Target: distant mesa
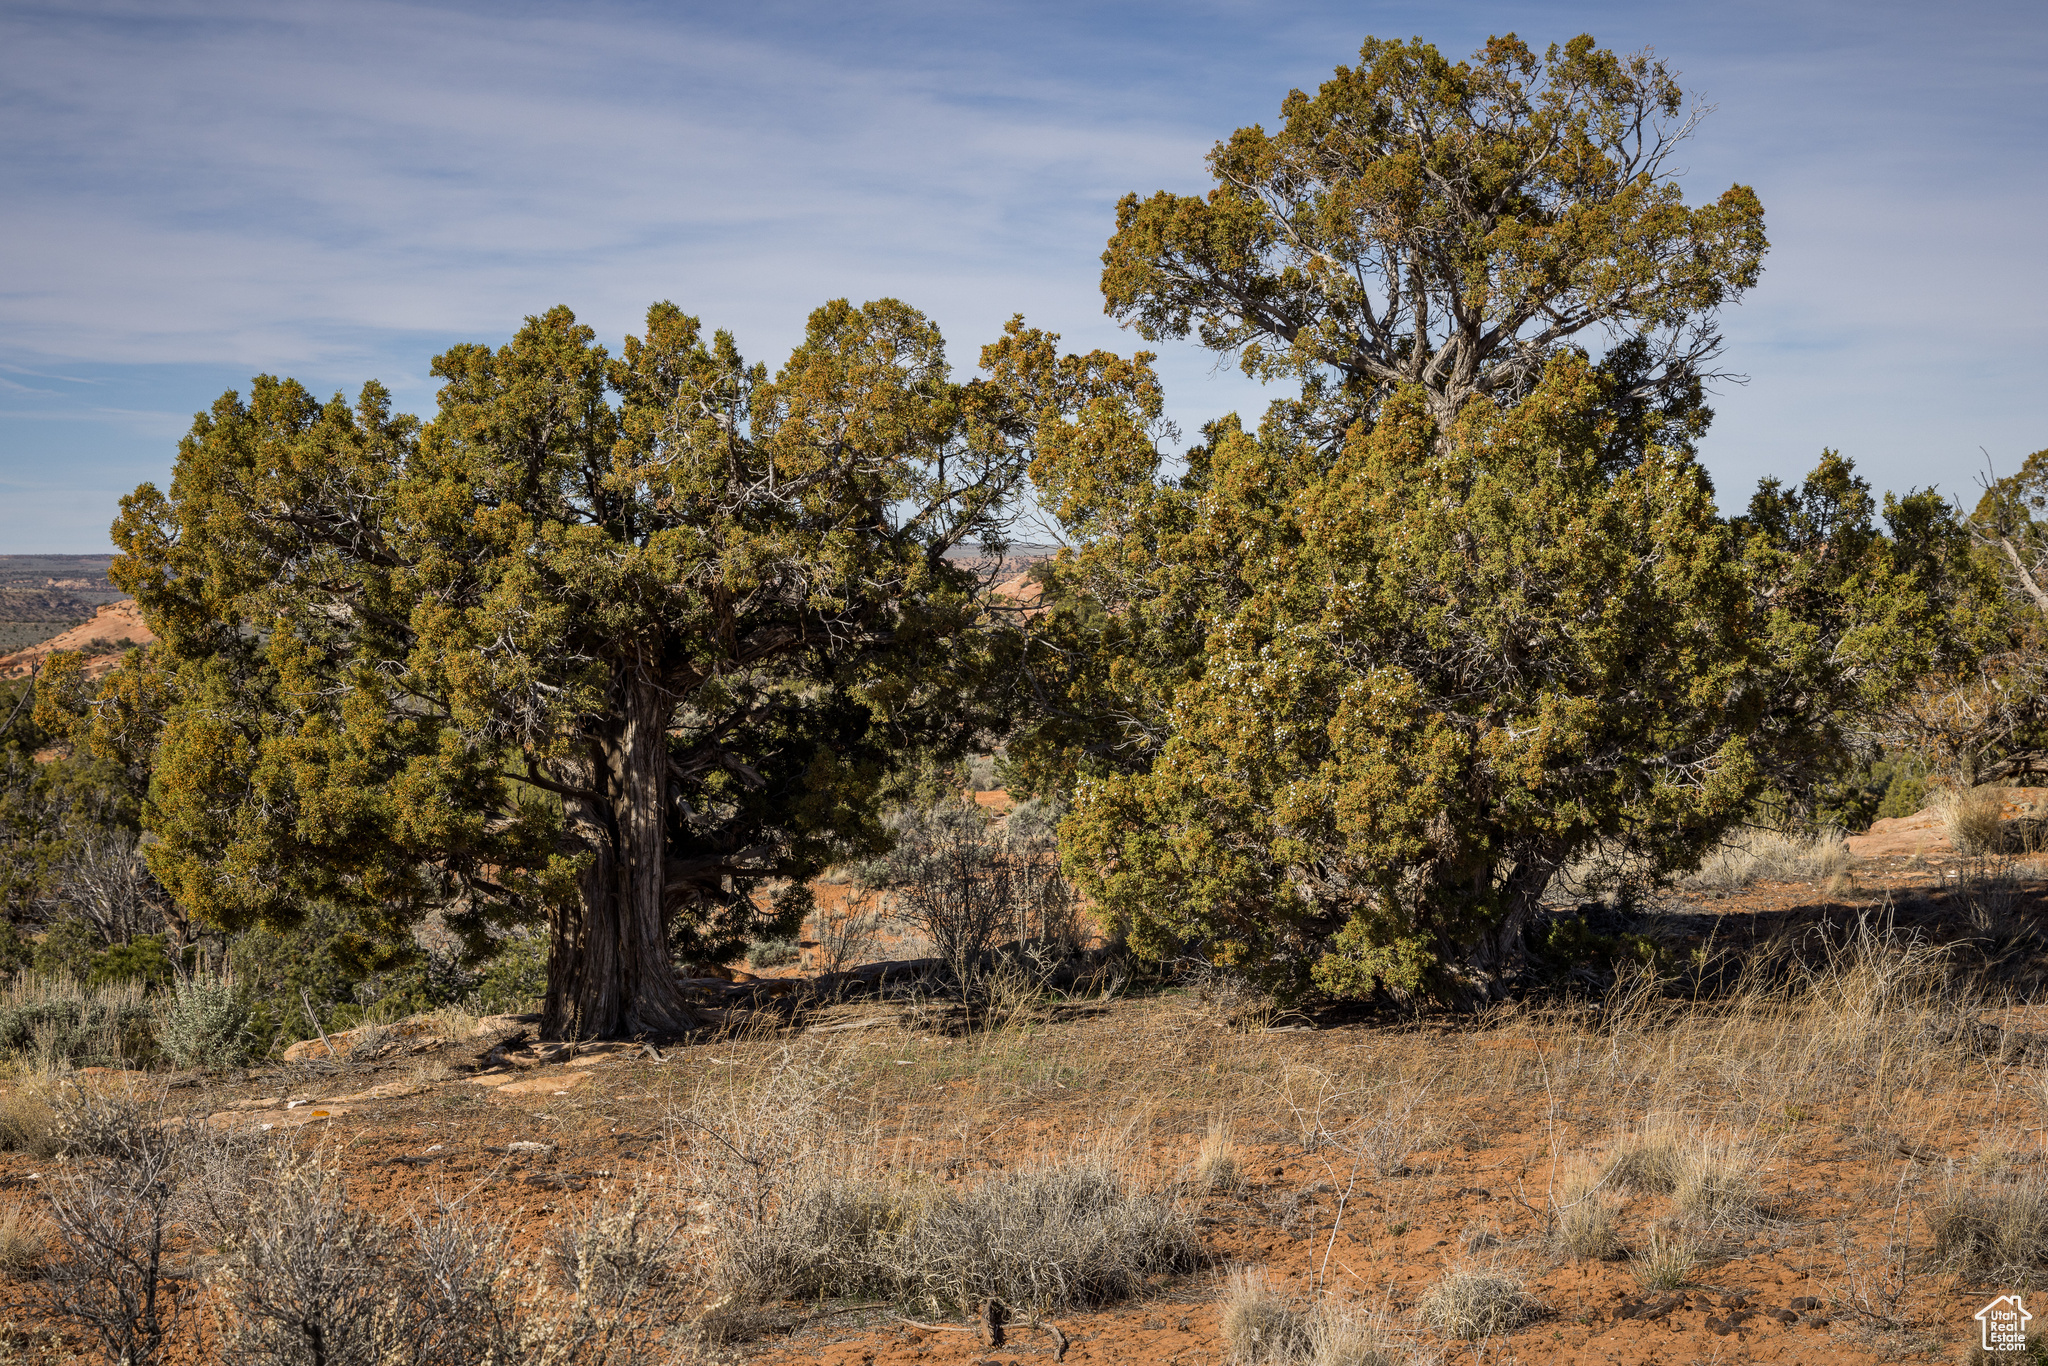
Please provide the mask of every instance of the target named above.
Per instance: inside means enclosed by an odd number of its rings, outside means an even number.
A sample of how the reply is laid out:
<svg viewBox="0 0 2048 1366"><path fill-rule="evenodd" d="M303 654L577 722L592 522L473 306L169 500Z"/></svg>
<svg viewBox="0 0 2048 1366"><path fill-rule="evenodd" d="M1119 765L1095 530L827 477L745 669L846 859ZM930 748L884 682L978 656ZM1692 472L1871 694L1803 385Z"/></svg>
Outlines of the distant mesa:
<svg viewBox="0 0 2048 1366"><path fill-rule="evenodd" d="M86 656L86 676L96 678L111 670L124 650L154 642L157 638L144 622L134 599L124 599L98 606L92 619L38 643L0 658L0 680L26 676L49 655L61 651L80 651Z"/></svg>

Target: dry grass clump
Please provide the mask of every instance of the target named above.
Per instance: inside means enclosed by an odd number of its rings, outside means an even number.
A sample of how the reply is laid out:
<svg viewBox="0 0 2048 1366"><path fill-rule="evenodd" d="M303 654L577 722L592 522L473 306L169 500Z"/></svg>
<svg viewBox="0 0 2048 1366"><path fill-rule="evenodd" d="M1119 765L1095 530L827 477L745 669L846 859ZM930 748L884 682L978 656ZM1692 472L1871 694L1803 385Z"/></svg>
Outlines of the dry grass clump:
<svg viewBox="0 0 2048 1366"><path fill-rule="evenodd" d="M1418 1312L1425 1323L1444 1334L1472 1341L1507 1333L1540 1315L1541 1306L1527 1293L1524 1280L1511 1269L1498 1265L1467 1265L1451 1268L1419 1300Z"/></svg>
<svg viewBox="0 0 2048 1366"><path fill-rule="evenodd" d="M1754 1145L1741 1139L1709 1134L1700 1136L1679 1148L1671 1193L1674 1210L1689 1219L1705 1224L1725 1224L1756 1218L1766 1198L1761 1177L1762 1155Z"/></svg>
<svg viewBox="0 0 2048 1366"><path fill-rule="evenodd" d="M1669 1194L1677 1184L1682 1151L1691 1136L1678 1116L1660 1113L1648 1116L1638 1128L1617 1141L1609 1160L1605 1179L1611 1187L1655 1194Z"/></svg>
<svg viewBox="0 0 2048 1366"><path fill-rule="evenodd" d="M58 1150L57 1114L49 1098L47 1085L25 1081L0 1094L0 1150L17 1151L44 1158L53 1157Z"/></svg>
<svg viewBox="0 0 2048 1366"><path fill-rule="evenodd" d="M1812 881L1826 883L1844 876L1855 861L1840 831L1826 830L1810 835L1744 827L1732 832L1704 858L1698 870L1684 877L1682 885L1691 890L1737 891L1757 881Z"/></svg>
<svg viewBox="0 0 2048 1366"><path fill-rule="evenodd" d="M1690 1239L1678 1234L1660 1230L1652 1233L1648 1245L1634 1260L1634 1271L1639 1284L1646 1290L1655 1291L1675 1290L1689 1283L1700 1266L1699 1246Z"/></svg>
<svg viewBox="0 0 2048 1366"><path fill-rule="evenodd" d="M990 1299L1036 1313L1092 1307L1130 1296L1154 1273L1193 1270L1202 1253L1192 1221L1170 1201L1138 1190L1106 1162L1093 1160L1009 1172L962 1191L917 1191L887 1182L808 1171L758 1225L728 1225L719 1246L722 1273L731 1288L754 1300L862 1295L962 1311Z"/></svg>
<svg viewBox="0 0 2048 1366"><path fill-rule="evenodd" d="M1266 1271L1240 1267L1232 1269L1218 1307L1221 1329L1232 1366L1402 1366L1410 1355L1392 1339L1383 1316L1325 1301L1306 1309L1279 1291Z"/></svg>
<svg viewBox="0 0 2048 1366"><path fill-rule="evenodd" d="M1763 1207L1762 1154L1751 1141L1720 1134L1690 1132L1680 1115L1655 1114L1616 1145L1607 1170L1607 1182L1615 1187L1671 1196L1675 1212L1701 1223L1730 1223L1754 1217Z"/></svg>
<svg viewBox="0 0 2048 1366"><path fill-rule="evenodd" d="M1286 1366L1305 1358L1309 1347L1309 1315L1276 1288L1267 1271L1236 1267L1230 1271L1219 1307L1221 1331L1234 1366Z"/></svg>
<svg viewBox="0 0 2048 1366"><path fill-rule="evenodd" d="M1968 789L1944 788L1936 797L1935 806L1944 828L1957 852L1967 855L1977 855L1998 852L2004 845L2004 823L2002 811L2006 790L1995 785Z"/></svg>
<svg viewBox="0 0 2048 1366"><path fill-rule="evenodd" d="M1965 1184L1950 1180L1928 1215L1934 1255L1950 1264L1959 1274L2022 1284L2032 1283L2039 1269L2048 1265L2048 1180L2035 1173L2007 1183Z"/></svg>
<svg viewBox="0 0 2048 1366"><path fill-rule="evenodd" d="M1620 1225L1621 1200L1605 1188L1605 1180L1595 1164L1582 1157L1563 1167L1553 1190L1549 1239L1556 1253L1575 1260L1608 1260L1622 1252Z"/></svg>
<svg viewBox="0 0 2048 1366"><path fill-rule="evenodd" d="M1210 1193L1235 1191L1243 1185L1243 1178L1239 1150L1235 1140L1234 1127L1226 1118L1212 1119L1196 1157L1192 1174L1192 1185L1198 1191Z"/></svg>
<svg viewBox="0 0 2048 1366"><path fill-rule="evenodd" d="M0 1274L15 1276L29 1275L41 1269L47 1256L48 1227L38 1216L19 1202L9 1202L0 1216Z"/></svg>

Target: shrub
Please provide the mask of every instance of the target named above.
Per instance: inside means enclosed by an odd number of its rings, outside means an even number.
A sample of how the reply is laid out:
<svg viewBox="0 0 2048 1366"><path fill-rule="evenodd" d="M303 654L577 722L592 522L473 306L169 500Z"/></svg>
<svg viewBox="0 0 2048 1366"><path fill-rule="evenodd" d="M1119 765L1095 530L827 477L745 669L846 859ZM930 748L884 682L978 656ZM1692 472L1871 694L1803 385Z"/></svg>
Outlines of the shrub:
<svg viewBox="0 0 2048 1366"><path fill-rule="evenodd" d="M778 937L751 942L746 953L747 965L757 968L779 966L795 961L799 954L799 947L793 940Z"/></svg>
<svg viewBox="0 0 2048 1366"><path fill-rule="evenodd" d="M246 1063L258 1043L251 1030L251 1005L247 992L229 973L217 977L198 971L191 976L175 979L160 1005L156 1025L157 1040L162 1051L181 1067L220 1070Z"/></svg>
<svg viewBox="0 0 2048 1366"><path fill-rule="evenodd" d="M745 1295L808 1298L863 1294L963 1310L991 1299L1039 1313L1092 1307L1131 1295L1154 1272L1192 1270L1201 1252L1191 1220L1165 1198L1138 1192L1107 1165L1089 1162L1011 1172L960 1192L926 1192L818 1171L793 1184L766 1219L727 1227L721 1254L726 1279Z"/></svg>
<svg viewBox="0 0 2048 1366"><path fill-rule="evenodd" d="M72 978L23 973L0 994L0 1051L33 1056L40 1065L119 1066L126 1062L145 1062L155 1051L150 1008L144 1003L142 983L131 981L87 989Z"/></svg>
<svg viewBox="0 0 2048 1366"><path fill-rule="evenodd" d="M546 933L520 933L506 939L479 978L475 995L474 1009L480 1014L520 1013L537 1007L545 996L547 984L548 939Z"/></svg>
<svg viewBox="0 0 2048 1366"><path fill-rule="evenodd" d="M1417 1310L1428 1325L1450 1336L1475 1340L1509 1332L1536 1317L1541 1307L1527 1294L1521 1277L1505 1267L1470 1265L1452 1268L1422 1296Z"/></svg>

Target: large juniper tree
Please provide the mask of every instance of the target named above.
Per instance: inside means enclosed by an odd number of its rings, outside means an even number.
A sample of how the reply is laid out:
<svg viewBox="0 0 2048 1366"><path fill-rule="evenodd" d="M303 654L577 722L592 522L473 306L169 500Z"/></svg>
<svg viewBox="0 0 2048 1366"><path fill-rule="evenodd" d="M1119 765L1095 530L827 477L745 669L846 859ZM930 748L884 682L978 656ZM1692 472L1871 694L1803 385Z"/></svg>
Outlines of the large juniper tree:
<svg viewBox="0 0 2048 1366"><path fill-rule="evenodd" d="M882 844L871 797L902 747L960 745L977 725L979 580L946 553L998 535L1031 454L1032 412L1048 400L1001 381L953 382L936 327L903 304L824 306L774 378L667 303L614 358L563 308L529 320L508 346L458 346L433 363L445 384L432 422L396 415L374 383L353 407L266 377L197 418L166 494L146 484L123 503L116 573L158 630L162 720L148 809L151 867L186 908L216 924L291 923L311 897L375 911L394 935L429 905L479 940L496 924L546 915L552 942L543 1032L560 1037L681 1029L694 1018L675 987L674 955L715 955L804 911L803 881L831 857ZM795 889L764 910L756 893L773 877Z"/></svg>
<svg viewBox="0 0 2048 1366"><path fill-rule="evenodd" d="M1367 39L1355 67L1341 67L1312 95L1294 90L1283 103L1281 131L1242 127L1209 154L1215 186L1206 196L1126 195L1102 261L1107 310L1153 339L1195 334L1204 346L1239 357L1247 374L1302 381L1302 399L1285 406L1286 418L1330 448L1400 386L1415 385L1442 432L1472 398L1509 402L1530 391L1560 347L1598 342L1622 422L1608 438L1610 448L1639 449L1648 428L1698 431L1703 389L1720 347L1715 312L1756 283L1765 246L1762 207L1751 189L1735 184L1706 205L1686 205L1671 158L1697 121L1671 71L1649 54L1615 55L1583 35L1539 55L1512 34L1492 39L1468 62L1450 62L1428 43Z"/></svg>

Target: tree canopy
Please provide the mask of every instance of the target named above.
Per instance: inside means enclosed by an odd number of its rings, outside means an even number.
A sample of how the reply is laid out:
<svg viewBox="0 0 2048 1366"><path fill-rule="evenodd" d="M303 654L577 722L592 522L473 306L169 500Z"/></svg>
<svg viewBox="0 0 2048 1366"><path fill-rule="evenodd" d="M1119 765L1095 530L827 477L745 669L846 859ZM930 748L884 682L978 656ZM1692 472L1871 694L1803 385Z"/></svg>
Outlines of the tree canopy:
<svg viewBox="0 0 2048 1366"><path fill-rule="evenodd" d="M374 912L393 935L430 907L480 944L504 924L545 918L552 950L543 1030L551 1037L682 1029L694 1019L675 987L675 956L720 959L747 936L792 927L808 905L805 884L831 857L883 847L873 796L904 749L959 747L987 721L977 574L946 557L964 545L999 551L1003 522L1023 484L1040 395L1001 380L952 381L937 327L905 305L889 301L817 309L802 343L774 378L668 303L613 358L565 308L530 319L507 346L456 346L433 363L444 384L432 422L394 414L381 386L321 404L292 381L259 377L248 399L225 394L184 439L168 494L146 484L123 503L116 571L164 640L154 655L161 712L148 805L150 865L179 901L211 923L291 925L316 898ZM773 878L787 889L766 908L757 894ZM1049 344L1013 323L1011 345Z"/></svg>
<svg viewBox="0 0 2048 1366"><path fill-rule="evenodd" d="M1766 245L1762 207L1751 188L1735 184L1708 205L1687 206L1670 159L1697 121L1672 73L1649 53L1617 55L1582 35L1539 56L1513 34L1492 39L1468 62L1451 63L1428 43L1367 39L1356 67L1341 67L1313 96L1294 90L1283 103L1281 132L1245 127L1214 147L1208 162L1217 185L1205 196L1125 196L1100 280L1109 312L1153 340L1195 334L1206 348L1238 355L1247 374L1300 381L1302 396L1281 406L1288 422L1331 449L1402 386L1415 386L1442 433L1473 398L1509 403L1532 391L1557 349L1604 333L1610 404L1626 417L1606 438L1618 458L1632 456L1654 432L1668 443L1696 433L1704 421L1702 388L1720 348L1715 312L1757 282Z"/></svg>
<svg viewBox="0 0 2048 1366"><path fill-rule="evenodd" d="M1766 484L1746 519L1721 519L1704 472L1687 452L1653 444L1631 467L1608 462L1614 379L1569 353L1515 406L1469 405L1446 437L1419 388L1401 391L1326 464L1286 432L1217 425L1181 480L1143 479L1109 496L1132 511L1050 566L1028 671L1049 701L1046 720L1012 745L1022 771L1073 791L1062 851L1082 890L1153 953L1191 944L1293 991L1493 994L1521 959L1521 933L1557 871L1594 855L1641 886L1688 868L1768 791L1796 795L1845 760L1842 725L1967 649L1963 627L1979 603L1966 540L1938 497L1893 500L1882 530L1866 488L1832 452L1796 492Z"/></svg>

